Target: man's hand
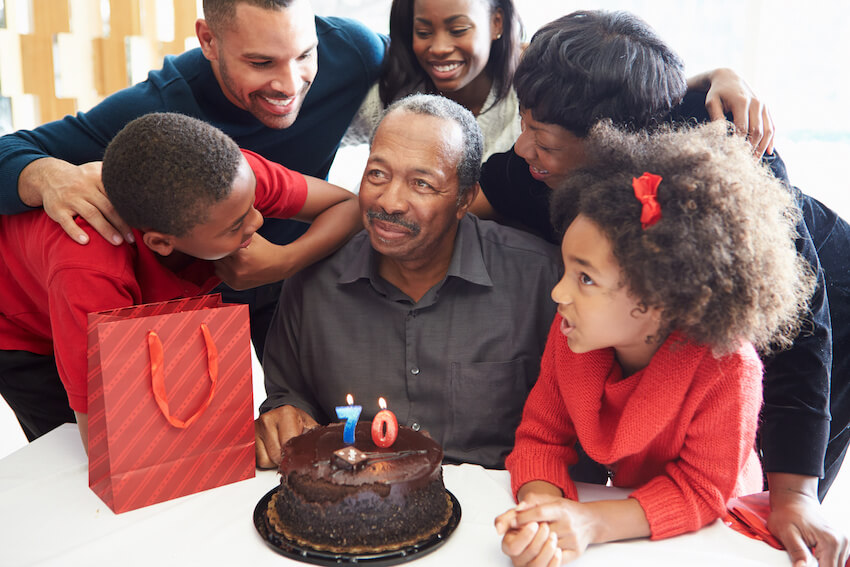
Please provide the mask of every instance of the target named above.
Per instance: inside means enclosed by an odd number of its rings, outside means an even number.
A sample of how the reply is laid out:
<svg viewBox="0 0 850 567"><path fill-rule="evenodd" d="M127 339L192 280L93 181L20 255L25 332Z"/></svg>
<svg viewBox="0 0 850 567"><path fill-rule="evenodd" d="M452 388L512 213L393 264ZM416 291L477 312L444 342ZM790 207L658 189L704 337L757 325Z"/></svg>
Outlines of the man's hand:
<svg viewBox="0 0 850 567"><path fill-rule="evenodd" d="M287 260L287 247L271 243L255 232L248 247L239 249L232 254L214 262L216 275L232 288L238 290L247 289L270 283L276 282L291 276L296 270L290 269Z"/></svg>
<svg viewBox="0 0 850 567"><path fill-rule="evenodd" d="M125 239L129 242L133 241L132 233L129 226L120 218L106 196L101 179L101 162L92 162L78 166L58 159L47 157L32 162L23 169L19 178L19 195L23 202L29 206L35 207L42 206L50 218L57 222L70 237L82 244L88 243L89 237L74 221L74 216L79 216L86 220L100 235L113 244L120 245Z"/></svg>
<svg viewBox="0 0 850 567"><path fill-rule="evenodd" d="M847 536L832 528L821 515L820 506L817 496L817 478L783 473L768 473L770 490L770 501L771 509L767 524L768 529L785 546L794 567L804 567L816 564L820 567L844 567L850 556L850 547Z"/></svg>
<svg viewBox="0 0 850 567"><path fill-rule="evenodd" d="M725 120L725 114L731 112L736 129L745 136L754 149L754 154L759 158L766 152L772 155L775 132L775 126L767 106L757 98L747 83L731 69L720 68L687 80L689 89L707 90L705 105L711 120Z"/></svg>
<svg viewBox="0 0 850 567"><path fill-rule="evenodd" d="M281 458L281 447L290 439L319 424L311 416L304 411L293 406L285 405L271 410L260 415L255 422L255 447L257 469L274 468L279 465Z"/></svg>

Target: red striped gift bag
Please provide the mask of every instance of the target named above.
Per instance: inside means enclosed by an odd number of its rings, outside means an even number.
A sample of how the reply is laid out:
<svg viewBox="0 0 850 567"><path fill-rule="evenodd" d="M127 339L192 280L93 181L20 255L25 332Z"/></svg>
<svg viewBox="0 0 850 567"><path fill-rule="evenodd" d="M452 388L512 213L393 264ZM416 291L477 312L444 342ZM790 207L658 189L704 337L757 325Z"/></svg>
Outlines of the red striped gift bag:
<svg viewBox="0 0 850 567"><path fill-rule="evenodd" d="M250 337L247 305L224 304L217 294L88 314L88 418L89 486L116 514L252 477L255 469Z"/></svg>

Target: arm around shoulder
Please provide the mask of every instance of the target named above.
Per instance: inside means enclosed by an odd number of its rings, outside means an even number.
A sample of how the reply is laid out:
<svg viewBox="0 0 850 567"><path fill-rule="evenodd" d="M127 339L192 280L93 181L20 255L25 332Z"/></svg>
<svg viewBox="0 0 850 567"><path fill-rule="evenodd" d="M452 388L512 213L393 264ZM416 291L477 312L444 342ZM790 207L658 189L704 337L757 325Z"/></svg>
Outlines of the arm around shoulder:
<svg viewBox="0 0 850 567"><path fill-rule="evenodd" d="M775 125L767 107L755 94L747 83L733 70L726 68L719 68L688 78L688 89L706 92L705 106L712 120L725 120L725 113L730 112L737 130L745 136L754 149L754 154L759 157L765 153L772 154Z"/></svg>
<svg viewBox="0 0 850 567"><path fill-rule="evenodd" d="M122 244L125 239L131 243L133 239L131 229L120 217L106 196L101 179L101 162L91 162L77 166L52 157L43 157L28 164L21 172L18 182L18 189L21 200L30 207L43 207L46 214L60 225L70 237L81 244L87 244L90 237L76 224L74 217L79 216L86 220L96 231L108 241L116 245Z"/></svg>
<svg viewBox="0 0 850 567"><path fill-rule="evenodd" d="M298 239L286 247L294 262L292 273L300 270L329 255L341 246L363 228L357 196L342 188L317 178L305 176L308 190L307 198L301 210L294 218L311 223L310 228Z"/></svg>
<svg viewBox="0 0 850 567"><path fill-rule="evenodd" d="M235 289L243 289L287 279L306 267L330 255L362 228L356 196L349 191L320 179L287 172L288 176L296 175L303 184L300 190L304 201L297 210L282 206L276 196L286 192L277 187L274 191L258 191L258 199L255 205L261 212L280 218L292 218L311 223L307 231L292 243L285 245L275 245L255 233L249 246L216 261L216 273L226 283ZM286 170L281 166L265 162L270 169Z"/></svg>

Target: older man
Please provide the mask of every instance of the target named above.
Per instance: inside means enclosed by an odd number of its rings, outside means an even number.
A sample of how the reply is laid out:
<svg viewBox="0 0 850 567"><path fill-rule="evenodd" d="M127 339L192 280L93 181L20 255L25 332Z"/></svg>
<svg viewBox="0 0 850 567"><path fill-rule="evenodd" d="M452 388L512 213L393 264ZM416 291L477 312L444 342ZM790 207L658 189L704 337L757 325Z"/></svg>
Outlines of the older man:
<svg viewBox="0 0 850 567"><path fill-rule="evenodd" d="M536 237L465 214L478 191L482 137L472 114L452 101L431 95L415 95L392 104L375 133L360 192L360 210L366 228L334 255L286 281L269 335L264 366L267 396L256 425L258 466L269 467L279 460L281 444L310 425L335 420L334 407L345 403L346 394L352 393L367 420L378 411L377 397L385 397L401 423L427 432L442 444L447 460L500 467L511 448L524 401L537 376L547 330L555 311L549 294L561 271L556 248Z"/></svg>

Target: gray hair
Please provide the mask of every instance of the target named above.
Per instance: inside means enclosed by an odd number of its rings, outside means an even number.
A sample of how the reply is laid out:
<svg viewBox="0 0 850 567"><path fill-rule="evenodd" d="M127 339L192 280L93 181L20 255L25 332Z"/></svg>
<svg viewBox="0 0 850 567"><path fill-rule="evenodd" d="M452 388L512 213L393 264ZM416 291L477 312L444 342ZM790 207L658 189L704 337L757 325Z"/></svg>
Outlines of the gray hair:
<svg viewBox="0 0 850 567"><path fill-rule="evenodd" d="M463 152L457 166L458 186L458 203L462 200L468 190L479 181L481 169L481 161L483 153L483 134L473 114L463 106L442 96L426 94L413 94L396 101L386 108L381 118L381 122L388 115L396 110L410 112L416 114L431 116L455 122L461 129L463 137ZM376 129L370 141L370 147L374 139Z"/></svg>

